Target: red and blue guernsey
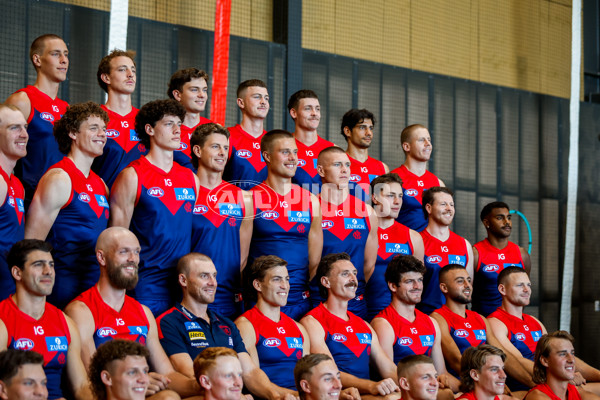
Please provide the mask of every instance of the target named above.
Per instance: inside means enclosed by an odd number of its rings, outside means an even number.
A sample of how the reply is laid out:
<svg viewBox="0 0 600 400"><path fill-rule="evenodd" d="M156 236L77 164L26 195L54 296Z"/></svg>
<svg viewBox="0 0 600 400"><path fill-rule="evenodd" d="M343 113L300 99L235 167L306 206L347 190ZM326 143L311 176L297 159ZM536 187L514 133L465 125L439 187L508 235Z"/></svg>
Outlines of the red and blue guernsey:
<svg viewBox="0 0 600 400"><path fill-rule="evenodd" d="M141 304L129 296L125 296L125 300L120 312L114 309L104 302L98 290L96 284L94 286L77 297L74 301L80 301L86 305L92 314L95 324L93 337L96 347L108 341L116 339L122 339L135 341L145 346L148 333L149 325L147 317Z"/></svg>
<svg viewBox="0 0 600 400"><path fill-rule="evenodd" d="M507 337L510 341L519 351L523 357L533 361L537 343L543 334L543 328L537 320L531 316L526 314L522 314L522 319L510 314L501 308L499 308L488 317L495 318L504 323L508 331Z"/></svg>
<svg viewBox="0 0 600 400"><path fill-rule="evenodd" d="M383 162L369 156L365 162L361 162L348 155L348 157L351 163L350 172L351 172L350 181L358 185L366 194L370 194L370 184L372 180L381 175L385 174L385 167Z"/></svg>
<svg viewBox="0 0 600 400"><path fill-rule="evenodd" d="M416 231L421 232L426 228L428 221L425 217L422 208L422 195L424 191L432 187L441 185L436 175L427 170L422 176L418 176L409 171L404 164L391 172L398 174L402 180L403 196L403 203L397 221Z"/></svg>
<svg viewBox="0 0 600 400"><path fill-rule="evenodd" d="M528 394L535 390L537 390L545 394L552 400L562 400L562 398L556 395L548 385L547 383L542 383L544 384L539 384L532 388L525 397L526 400ZM582 398L576 386L569 383L567 387L566 400L581 400Z"/></svg>
<svg viewBox="0 0 600 400"><path fill-rule="evenodd" d="M458 264L466 267L468 262L468 252L465 239L451 231L449 237L446 241L442 241L432 236L426 229L421 232L424 245L424 263L427 270L424 279L424 289L421 302L416 306L424 313L429 314L434 310L445 304L445 299L439 287L439 273L442 268L450 264Z"/></svg>
<svg viewBox="0 0 600 400"><path fill-rule="evenodd" d="M469 310L465 310L466 316L464 317L453 312L445 305L434 311L442 316L448 324L449 332L452 338L456 344L461 354L469 347L475 347L479 345L487 343L486 324L483 318L477 313ZM458 376L458 371L454 371L447 363L447 368L453 375Z"/></svg>
<svg viewBox="0 0 600 400"><path fill-rule="evenodd" d="M71 341L70 332L63 312L46 302L44 313L41 318L37 320L22 312L17 306L11 296L0 303L0 316L7 329L8 341L3 344L9 348L21 350L33 350L45 357L43 367L47 378L48 398L53 399L62 398L61 381L62 373L67 361L68 348Z"/></svg>
<svg viewBox="0 0 600 400"><path fill-rule="evenodd" d="M372 331L365 321L352 313L347 311L348 321L342 319L329 312L323 303L307 313L316 319L322 326L325 332L324 340L334 360L340 371L348 373L363 379L370 379L370 374L369 365L371 350Z"/></svg>
<svg viewBox="0 0 600 400"><path fill-rule="evenodd" d="M174 163L170 171L166 172L149 162L146 157L143 156L129 165L137 172L138 184L134 210L129 229L139 238L141 249L139 271L140 278L135 290L135 298L150 308L156 316L170 307L181 294L176 279L175 267L179 258L189 253L191 248L192 212L196 197L196 181L192 171Z"/></svg>
<svg viewBox="0 0 600 400"><path fill-rule="evenodd" d="M364 261L365 246L371 228L366 203L349 194L339 206L325 201L320 197L322 211L323 245L322 255L345 252L350 255L351 261L357 270L358 287L356 291L356 297L348 302L348 310L363 319L367 318L367 306L364 298L365 290ZM318 288L318 283L315 278L311 283L311 295L314 307L321 301Z"/></svg>
<svg viewBox="0 0 600 400"><path fill-rule="evenodd" d="M243 219L247 214L244 203L242 189L223 180L218 186L211 190L201 186L196 203L193 210L191 247L192 251L204 254L211 258L217 269L218 289L213 303L209 304L209 308L230 319L238 316L241 310L240 263L241 254L240 243L240 229Z"/></svg>
<svg viewBox="0 0 600 400"><path fill-rule="evenodd" d="M133 161L147 153L147 149L140 141L135 130L135 118L139 110L133 107L131 112L125 115L121 115L108 109L105 105L100 106L106 111L109 117L109 121L106 128L107 141L102 155L94 159L92 170L101 177L110 189L119 173Z"/></svg>
<svg viewBox="0 0 600 400"><path fill-rule="evenodd" d="M276 322L265 316L259 309L255 307L243 314L254 327L256 335L255 345L261 369L267 374L272 382L279 386L293 390L296 388L295 384L293 371L297 362L303 355L303 346L304 338L295 321L283 313L280 313L280 321Z"/></svg>
<svg viewBox="0 0 600 400"><path fill-rule="evenodd" d="M255 211L252 239L249 254L248 265L252 264L255 259L263 255L276 255L288 262L287 268L290 278L290 288L287 305L282 308L282 312L295 319L304 315L310 308L308 281L309 272L308 243L308 238L312 220L311 193L297 185L291 184L291 190L284 196L280 195L264 183L251 189Z"/></svg>
<svg viewBox="0 0 600 400"><path fill-rule="evenodd" d="M335 144L318 136L317 135L317 140L313 145L308 146L296 139L296 143L298 150L298 167L295 175L292 179L292 182L297 184L312 193L316 194L320 193L322 183L320 175L317 172L317 162L318 156L323 149L333 146Z"/></svg>
<svg viewBox="0 0 600 400"><path fill-rule="evenodd" d="M18 162L15 172L22 182L26 192L26 198L30 201L33 197L35 189L40 179L50 166L61 160L63 156L60 152L53 134L53 128L54 122L60 119L65 112L68 106L66 102L58 98L53 99L34 86L30 85L16 92L25 92L31 102L31 112L27 119L29 139L27 145L27 155Z"/></svg>
<svg viewBox="0 0 600 400"><path fill-rule="evenodd" d="M264 181L267 176L267 168L262 156L260 145L261 140L266 131L263 131L263 134L256 138L248 133L239 125L228 128L230 134L229 145L230 143L228 162L223 175L223 179L245 190L248 190Z"/></svg>
<svg viewBox="0 0 600 400"><path fill-rule="evenodd" d="M368 320L370 320L391 303L391 293L388 288L384 275L388 265L392 258L397 255L413 255L414 249L410 236L410 229L394 220L394 224L385 229L378 227L378 249L377 258L374 271L366 285L366 297L368 312Z"/></svg>
<svg viewBox="0 0 600 400"><path fill-rule="evenodd" d="M181 125L180 147L174 153L174 161L183 166L190 169L195 173L196 171L191 161L191 149L190 140L193 133L197 127L204 124L214 122L210 120L201 116L198 124L193 127L189 127L185 125Z"/></svg>
<svg viewBox="0 0 600 400"><path fill-rule="evenodd" d="M15 291L15 286L6 258L9 251L14 244L24 238L24 190L22 185L18 178L12 173L9 177L4 170L0 167L0 175L7 187L7 192L0 209L0 300L3 300Z"/></svg>
<svg viewBox="0 0 600 400"><path fill-rule="evenodd" d="M412 322L399 315L395 309L391 304L380 312L376 317L385 319L389 322L393 329L395 337L393 348L393 358L395 365L405 357L412 355L426 355L431 357L431 355L435 339L435 328L430 317L415 309L415 318Z"/></svg>
<svg viewBox="0 0 600 400"><path fill-rule="evenodd" d="M63 160L51 167L61 169L67 173L71 181L72 190L69 199L59 212L48 234L47 241L52 244L56 275L56 279L53 292L46 300L62 309L79 294L88 289L96 283L99 277L99 266L96 259L95 248L97 238L102 231L107 228L109 213L108 195L105 184L100 177L90 170L88 178L78 169L70 158L64 156Z"/></svg>
<svg viewBox="0 0 600 400"><path fill-rule="evenodd" d="M484 315L488 315L496 310L502 303L502 299L498 289L498 275L504 269L510 266L524 267L520 249L518 245L509 241L507 245L504 249L499 249L493 246L487 238L473 245L479 254L478 261L478 265L475 265L474 282L472 309Z"/></svg>

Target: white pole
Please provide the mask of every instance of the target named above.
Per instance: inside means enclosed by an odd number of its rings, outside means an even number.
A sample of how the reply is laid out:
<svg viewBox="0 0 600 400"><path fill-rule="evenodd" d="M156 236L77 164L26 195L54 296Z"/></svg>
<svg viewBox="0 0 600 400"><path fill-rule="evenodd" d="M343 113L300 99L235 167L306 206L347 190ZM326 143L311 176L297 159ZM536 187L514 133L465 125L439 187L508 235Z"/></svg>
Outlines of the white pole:
<svg viewBox="0 0 600 400"><path fill-rule="evenodd" d="M126 50L127 40L128 12L128 0L111 0L110 22L109 31L108 52L116 48L122 50Z"/></svg>

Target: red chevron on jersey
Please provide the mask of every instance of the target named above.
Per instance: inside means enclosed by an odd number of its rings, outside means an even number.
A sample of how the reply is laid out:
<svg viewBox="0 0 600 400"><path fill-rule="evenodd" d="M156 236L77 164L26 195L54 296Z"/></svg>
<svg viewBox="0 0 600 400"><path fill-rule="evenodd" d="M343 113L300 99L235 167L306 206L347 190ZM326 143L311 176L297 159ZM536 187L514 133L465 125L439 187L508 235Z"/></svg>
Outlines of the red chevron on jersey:
<svg viewBox="0 0 600 400"><path fill-rule="evenodd" d="M0 210L6 206L10 207L10 214L14 215L17 221L19 226L22 224L24 212L24 191L23 186L17 177L13 173L9 177L4 170L0 167L0 176L4 181L7 186L7 190L6 197L2 206L0 206ZM4 221L3 214L1 210L0 212L0 221ZM0 229L1 232L6 233L6 230ZM0 224L0 228L4 225ZM8 220L11 217L7 217Z"/></svg>
<svg viewBox="0 0 600 400"><path fill-rule="evenodd" d="M283 313L280 313L280 321L276 322L265 316L258 308L254 307L242 315L248 319L252 324L255 330L256 339L255 344L259 353L266 353L269 348L276 348L287 357L294 353L298 353L295 361L302 357L303 342L304 338L295 321ZM263 343L259 343L260 338L264 338ZM277 357L281 360L281 354ZM261 369L263 363L261 358ZM270 341L268 339L275 339Z"/></svg>
<svg viewBox="0 0 600 400"><path fill-rule="evenodd" d="M562 400L562 398L556 395L553 391L548 385L547 383L543 383L537 385L530 390L529 391L526 396L533 391L537 390L545 394L552 400ZM569 383L567 386L566 400L580 400L582 399L581 395L578 390L577 387Z"/></svg>
<svg viewBox="0 0 600 400"><path fill-rule="evenodd" d="M210 190L202 186L200 186L197 200L193 212L196 215L202 215L212 223L217 228L224 222L232 218L239 220L243 219L246 213L243 196L243 191L239 188L223 180L218 186Z"/></svg>
<svg viewBox="0 0 600 400"><path fill-rule="evenodd" d="M123 115L117 113L107 108L106 105L100 105L107 113L109 117L109 121L106 127L107 138L117 144L127 153L137 146L140 153L144 153L146 150L145 146L141 144L139 139L135 130L135 118L139 110L133 107L130 113Z"/></svg>
<svg viewBox="0 0 600 400"><path fill-rule="evenodd" d="M439 178L431 172L427 170L423 175L419 176L416 175L407 169L405 165L400 166L391 172L398 174L402 180L402 186L405 191L407 191L407 195L417 200L422 205L422 195L425 190L435 186L439 186L440 184Z"/></svg>
<svg viewBox="0 0 600 400"><path fill-rule="evenodd" d="M296 226L300 229L301 225L305 224L309 226L312 219L310 192L307 191L294 184L291 185L291 190L284 196L280 195L263 182L263 183L251 189L256 217L267 220L273 220L280 227L287 232Z"/></svg>
<svg viewBox="0 0 600 400"><path fill-rule="evenodd" d="M369 156L365 162L361 162L348 155L348 157L351 163L350 172L351 172L350 181L359 185L366 193L370 193L370 184L372 180L381 175L385 174L385 165L380 161Z"/></svg>
<svg viewBox="0 0 600 400"><path fill-rule="evenodd" d="M322 228L342 240L346 239L351 233L358 240L363 239L363 234L366 238L371 229L367 208L365 202L349 194L345 200L341 204L337 205L325 201L319 196L322 212Z"/></svg>
<svg viewBox="0 0 600 400"><path fill-rule="evenodd" d="M201 125L214 122L208 119L201 116L198 124L192 127L187 126L182 124L180 128L181 133L180 140L180 148L176 151L181 151L189 158L191 158L191 145L190 143L191 137L196 128Z"/></svg>
<svg viewBox="0 0 600 400"><path fill-rule="evenodd" d="M333 143L318 136L316 142L309 146L305 145L296 138L296 143L298 150L298 167L305 171L313 179L317 174L317 160L319 153L324 149L335 145Z"/></svg>
<svg viewBox="0 0 600 400"><path fill-rule="evenodd" d="M266 165L262 157L260 146L260 142L266 131L263 131L263 134L256 138L251 135L242 129L241 125L238 125L228 128L230 134L229 163L237 164L241 163L246 165L250 165L254 168L255 172L259 172L266 168ZM238 177L234 175L233 179L238 179Z"/></svg>
<svg viewBox="0 0 600 400"><path fill-rule="evenodd" d="M196 198L195 191L195 179L192 172L176 163L173 163L172 171L166 172L149 162L145 156L143 156L129 165L136 170L138 178L138 185L135 204L137 204L143 190L150 196L158 198L163 205L170 211L174 216L182 206L190 207L186 212L192 212L192 208L189 202L195 202ZM182 170L188 172L179 172Z"/></svg>
<svg viewBox="0 0 600 400"><path fill-rule="evenodd" d="M449 309L445 304L444 306L434 311L444 318L448 325L449 332L461 353L461 354L469 347L487 343L486 324L482 317L477 313L469 310L465 310L465 317L455 313Z"/></svg>
<svg viewBox="0 0 600 400"><path fill-rule="evenodd" d="M501 308L499 308L487 317L489 318L495 318L504 323L507 329L507 337L510 341L519 351L523 357L533 361L537 344L543 333L543 329L540 323L534 318L527 314L522 314L522 319L510 314Z"/></svg>
<svg viewBox="0 0 600 400"><path fill-rule="evenodd" d="M395 221L392 226L384 229L380 227L378 229L378 241L379 245L378 252L378 256L383 260L387 260L398 254L403 255L410 255L414 253L413 244L410 237L410 229L407 227Z"/></svg>

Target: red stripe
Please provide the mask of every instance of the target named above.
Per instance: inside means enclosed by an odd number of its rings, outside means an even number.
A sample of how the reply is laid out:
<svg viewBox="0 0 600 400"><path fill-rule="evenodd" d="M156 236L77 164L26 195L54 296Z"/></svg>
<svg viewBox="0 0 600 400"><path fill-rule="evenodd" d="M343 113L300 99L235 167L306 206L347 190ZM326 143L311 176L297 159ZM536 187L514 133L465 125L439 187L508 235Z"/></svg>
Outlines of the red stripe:
<svg viewBox="0 0 600 400"><path fill-rule="evenodd" d="M212 88L211 113L210 119L222 125L225 123L227 98L228 75L229 57L230 33L231 0L217 0L216 5L215 20L213 65Z"/></svg>

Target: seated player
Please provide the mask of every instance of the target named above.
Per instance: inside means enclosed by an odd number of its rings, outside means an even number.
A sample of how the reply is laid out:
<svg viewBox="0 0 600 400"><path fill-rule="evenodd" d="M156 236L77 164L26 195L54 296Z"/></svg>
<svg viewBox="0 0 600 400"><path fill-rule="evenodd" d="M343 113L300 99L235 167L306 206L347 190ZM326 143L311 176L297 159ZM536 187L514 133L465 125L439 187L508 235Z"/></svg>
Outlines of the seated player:
<svg viewBox="0 0 600 400"><path fill-rule="evenodd" d="M339 400L342 390L341 375L335 363L329 355L316 353L303 356L296 364L293 375L300 400Z"/></svg>
<svg viewBox="0 0 600 400"><path fill-rule="evenodd" d="M470 347L464 353L461 362L461 391L464 393L458 398L461 400L489 400L512 399L512 397L503 395L505 388L505 383L507 376L504 371L504 363L506 356L503 351L493 346L484 344L476 347Z"/></svg>
<svg viewBox="0 0 600 400"><path fill-rule="evenodd" d="M480 214L481 220L487 232L487 238L473 245L474 275L473 310L487 316L493 312L501 305L502 301L498 288L498 277L502 270L511 266L517 266L524 269L525 273L530 274L531 264L530 257L525 249L508 240L512 230L511 216L508 204L501 202L493 202L485 205Z"/></svg>
<svg viewBox="0 0 600 400"><path fill-rule="evenodd" d="M304 327L280 311L282 307L286 305L290 286L286 261L276 256L271 255L258 257L244 272L244 281L250 301L256 301L255 307L245 313L234 322L239 329L247 351L253 359L254 363L264 371L276 385L293 390L296 388L293 378L293 372L295 364L304 354L308 354L310 347L308 336Z"/></svg>
<svg viewBox="0 0 600 400"><path fill-rule="evenodd" d="M261 398L268 399L278 399L282 397L293 396L294 392L273 384L262 370L256 366L246 350L238 329L233 322L208 308L209 304L213 302L217 288L216 269L211 259L201 253L190 253L180 259L177 266L179 284L183 293L183 300L157 318L160 342L176 370L189 377L194 377L193 360L202 350L211 347L228 347L235 350L242 365L244 382L250 392Z"/></svg>
<svg viewBox="0 0 600 400"><path fill-rule="evenodd" d="M79 296L69 304L65 311L77 324L81 338L81 356L85 366L89 369L92 356L101 344L117 339L125 339L138 342L149 349L149 361L153 371L150 375L150 383L147 394L152 395L169 388L182 395L189 396L196 394L198 389L193 380L187 379L175 371L160 344L155 320L150 310L126 294L126 290L134 289L138 281L138 270L140 247L138 240L133 233L123 227L111 227L102 232L98 238L96 246L96 256L100 265L100 278L97 284Z"/></svg>
<svg viewBox="0 0 600 400"><path fill-rule="evenodd" d="M442 389L449 388L454 392L458 392L459 381L454 377L447 373L440 344L441 338L439 325L434 319L414 308L419 303L423 289L423 276L425 272L425 268L422 262L413 256L396 256L390 262L385 273L385 277L388 287L392 294L392 299L388 306L375 317L371 323L378 336L381 346L388 356L396 363L411 355L424 355L432 357Z"/></svg>
<svg viewBox="0 0 600 400"><path fill-rule="evenodd" d="M48 397L47 380L43 367L44 360L42 355L34 351L8 349L0 352L0 399L7 400L46 400Z"/></svg>
<svg viewBox="0 0 600 400"><path fill-rule="evenodd" d="M371 181L371 201L378 220L378 228L377 232L378 244L377 258L373 272L367 281L365 294L368 311L368 320L370 320L391 302L391 294L387 289L387 284L384 276L389 262L395 255L413 255L423 263L423 240L419 234L396 221L399 212L403 201L402 182L398 175L393 173L388 173L378 177Z"/></svg>
<svg viewBox="0 0 600 400"><path fill-rule="evenodd" d="M203 390L201 392L206 400L237 400L244 397L242 394L243 385L242 372L242 367L236 353L233 349L225 347L209 347L204 350L195 358L193 366L195 378L198 382Z"/></svg>
<svg viewBox="0 0 600 400"><path fill-rule="evenodd" d="M316 276L320 285L321 296L324 300L318 307L310 311L301 321L308 333L310 339L311 353L320 353L331 355L341 372L341 379L343 387L356 387L361 394L367 394L385 396L393 393L399 397L397 382L396 367L380 346L377 335L369 324L348 310L348 302L355 297L358 285L356 269L350 260L350 256L345 253L324 255L319 264ZM370 362L384 379L378 382L371 380Z"/></svg>
<svg viewBox="0 0 600 400"><path fill-rule="evenodd" d="M412 355L404 358L397 364L399 385L401 392L401 398L405 400L434 400L438 398L438 387L439 389L438 375L433 361L430 357L423 355Z"/></svg>
<svg viewBox="0 0 600 400"><path fill-rule="evenodd" d="M66 155L62 160L52 166L41 178L29 209L25 226L25 238L47 240L54 248L53 254L56 274L56 289L48 298L49 302L62 309L75 297L92 286L98 280L99 270L94 251L95 242L99 234L107 227L109 215L108 188L102 179L91 170L94 159L102 154L107 139L105 130L108 117L105 111L96 103L89 102L71 105L61 119L55 123L54 134L59 145L59 150Z"/></svg>
<svg viewBox="0 0 600 400"><path fill-rule="evenodd" d="M537 343L534 361L534 380L537 385L529 391L525 399L530 400L598 400L600 397L570 383L575 377L575 354L573 344L573 338L567 331L555 331L555 332L543 335Z"/></svg>
<svg viewBox="0 0 600 400"><path fill-rule="evenodd" d="M47 377L48 399L58 399L64 397L62 389L63 379L68 379L72 391L76 400L88 400L91 396L89 385L86 379L85 368L80 357L80 337L75 323L61 311L46 301L46 297L52 292L55 280L54 264L51 253L52 249L51 244L35 239L24 239L13 245L6 260L11 267L11 274L16 284L16 293L0 303L0 351L9 348L36 351L44 356L44 371Z"/></svg>

